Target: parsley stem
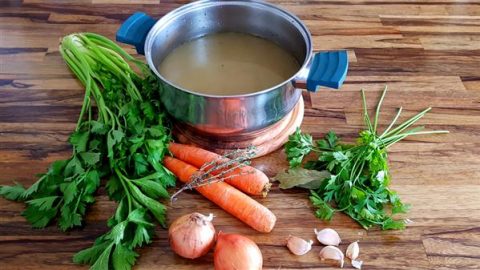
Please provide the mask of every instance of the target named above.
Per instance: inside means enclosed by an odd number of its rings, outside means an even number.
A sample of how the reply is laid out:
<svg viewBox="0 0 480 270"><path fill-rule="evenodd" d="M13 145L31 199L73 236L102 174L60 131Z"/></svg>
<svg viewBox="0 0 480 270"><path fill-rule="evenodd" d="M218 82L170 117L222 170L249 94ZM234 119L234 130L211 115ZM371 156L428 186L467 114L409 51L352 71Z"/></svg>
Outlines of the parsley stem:
<svg viewBox="0 0 480 270"><path fill-rule="evenodd" d="M385 96L387 92L388 87L386 85L383 91L379 102L377 106L374 120L374 124L373 133L376 134L377 129L378 119L380 114L380 110Z"/></svg>
<svg viewBox="0 0 480 270"><path fill-rule="evenodd" d="M423 131L411 133L405 134L403 134L394 140L389 142L385 144L385 148L387 148L399 141L409 136L418 135L437 134L446 134L450 132L446 130L437 130L435 131Z"/></svg>
<svg viewBox="0 0 480 270"><path fill-rule="evenodd" d="M389 132L390 130L394 125L398 119L403 109L401 106L398 110L397 114L396 115L390 124L379 137L382 138L386 135L385 134Z"/></svg>
<svg viewBox="0 0 480 270"><path fill-rule="evenodd" d="M147 180L156 179L164 175L164 174L160 172L156 172L154 173L153 173L144 177L140 178L132 179L129 180L131 181L143 181Z"/></svg>
<svg viewBox="0 0 480 270"><path fill-rule="evenodd" d="M88 111L88 121L91 122L92 120L92 106L89 106ZM89 103L91 102L90 98L88 99Z"/></svg>
<svg viewBox="0 0 480 270"><path fill-rule="evenodd" d="M353 176L355 176L355 170L357 166L359 161L361 160L360 158L356 158L351 170L350 177L351 180L354 180ZM362 153L357 155L359 156L361 156L365 153L366 149L362 149L364 150L360 152Z"/></svg>
<svg viewBox="0 0 480 270"><path fill-rule="evenodd" d="M125 194L125 195L127 198L129 212L133 211L132 210L132 206L131 195L129 190L127 186L128 183L125 183L126 180L122 173L119 171L117 167L116 166L114 170L124 190Z"/></svg>
<svg viewBox="0 0 480 270"><path fill-rule="evenodd" d="M359 168L358 173L354 179L354 181L355 181L360 178L360 177L362 173L366 162L365 163L365 159L362 159L362 162L360 168L359 166L360 170Z"/></svg>
<svg viewBox="0 0 480 270"><path fill-rule="evenodd" d="M363 89L361 89L362 100L363 104L364 118L365 124L367 125L367 129L371 131L373 130L372 125L370 118L368 114L368 110L367 106L366 97L365 93Z"/></svg>
<svg viewBox="0 0 480 270"><path fill-rule="evenodd" d="M400 137L404 138L405 135L413 134L417 132L419 132L425 128L423 126L419 126L411 129L407 131L402 133L398 133L394 135L392 135L381 140L384 144L385 144L391 141L395 140Z"/></svg>
<svg viewBox="0 0 480 270"><path fill-rule="evenodd" d="M429 107L416 115L407 120L398 126L394 129L385 134L384 137L387 137L392 135L397 134L402 131L406 129L412 125L424 116L427 112L431 110L431 107Z"/></svg>

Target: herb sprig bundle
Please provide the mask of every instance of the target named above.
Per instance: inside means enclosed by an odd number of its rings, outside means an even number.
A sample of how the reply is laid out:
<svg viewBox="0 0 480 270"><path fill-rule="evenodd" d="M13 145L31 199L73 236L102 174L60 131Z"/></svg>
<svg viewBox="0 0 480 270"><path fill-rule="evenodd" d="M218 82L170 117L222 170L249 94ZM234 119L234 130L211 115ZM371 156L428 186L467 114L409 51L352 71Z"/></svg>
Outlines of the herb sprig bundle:
<svg viewBox="0 0 480 270"><path fill-rule="evenodd" d="M165 206L157 200L170 197L166 189L175 184L175 178L162 164L163 157L168 150L167 145L171 139L169 131L165 126L165 116L159 103L158 82L146 65L129 55L113 42L102 36L91 33L78 33L64 37L60 46L60 52L69 67L85 87L84 101L75 131L68 139L74 150L70 159L54 162L46 174L40 176L37 182L27 189L20 185L0 187L0 195L11 200L26 201L27 207L23 214L33 227L42 228L56 220L59 227L64 231L81 225L88 205L94 202L94 194L100 185L100 178L108 178L106 189L109 197L119 203L114 215L107 222L111 230L97 239L92 247L77 253L74 258L75 263L91 264L91 269L130 269L138 256L134 249L149 243L153 236L154 220L165 226ZM140 72L135 72L132 66L136 67Z"/></svg>
<svg viewBox="0 0 480 270"><path fill-rule="evenodd" d="M290 136L285 149L291 169L286 172L278 174L275 178L285 187L299 186L311 189L310 200L316 209L315 215L321 219L330 220L336 212L344 212L366 229L374 226L378 226L385 230L390 229L404 229L405 221L392 218L394 214L407 212L409 206L402 202L396 192L389 188L391 177L388 164L387 149L397 142L409 136L429 134L447 133L449 131L422 131L424 126L409 128L426 114L431 108L426 109L402 123L396 126L395 125L403 109L400 108L390 125L381 133L377 130L381 106L387 91L386 87L376 108L376 112L372 122L367 110L365 92L361 90L364 113L364 122L367 129L360 132L356 144L341 144L333 130L326 134L323 140L314 141L310 135L302 133L298 130ZM318 155L316 160L305 162L304 168L300 168L304 157L313 151Z"/></svg>

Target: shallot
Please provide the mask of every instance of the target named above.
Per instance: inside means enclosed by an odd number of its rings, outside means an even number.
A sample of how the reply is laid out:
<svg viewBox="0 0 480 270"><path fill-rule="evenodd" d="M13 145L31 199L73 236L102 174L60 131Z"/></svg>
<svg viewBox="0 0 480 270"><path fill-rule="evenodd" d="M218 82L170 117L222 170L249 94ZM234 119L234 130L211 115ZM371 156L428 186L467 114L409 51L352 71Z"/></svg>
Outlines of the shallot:
<svg viewBox="0 0 480 270"><path fill-rule="evenodd" d="M199 213L194 213L186 215L179 218L172 223L169 229L169 239L172 250L177 254L185 258L194 259L205 255L212 247L214 243L215 233L214 227L211 221L213 220L213 214L206 216Z"/></svg>

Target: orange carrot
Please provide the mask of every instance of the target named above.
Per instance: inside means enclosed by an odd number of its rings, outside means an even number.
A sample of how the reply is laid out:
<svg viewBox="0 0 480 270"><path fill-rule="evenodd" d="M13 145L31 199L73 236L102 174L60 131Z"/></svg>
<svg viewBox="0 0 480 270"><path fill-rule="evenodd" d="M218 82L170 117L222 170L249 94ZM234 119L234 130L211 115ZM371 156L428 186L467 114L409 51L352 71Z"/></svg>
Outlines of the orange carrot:
<svg viewBox="0 0 480 270"><path fill-rule="evenodd" d="M261 195L266 196L271 185L267 176L259 170L250 166L243 166L225 174L225 182L251 195ZM203 166L206 163L216 160L220 162L225 162L230 160L215 153L193 146L175 143L169 143L169 149L173 156L187 163L199 168ZM217 175L222 172L220 170L211 172L212 175Z"/></svg>
<svg viewBox="0 0 480 270"><path fill-rule="evenodd" d="M250 197L226 183L222 182L213 183L198 187L195 189L205 197L219 206L223 209L259 232L270 232L274 227L276 220L276 216L267 208ZM176 175L179 180L185 183L189 182L191 178L198 170L197 168L178 159L166 156L163 162L164 166L169 169L172 173Z"/></svg>

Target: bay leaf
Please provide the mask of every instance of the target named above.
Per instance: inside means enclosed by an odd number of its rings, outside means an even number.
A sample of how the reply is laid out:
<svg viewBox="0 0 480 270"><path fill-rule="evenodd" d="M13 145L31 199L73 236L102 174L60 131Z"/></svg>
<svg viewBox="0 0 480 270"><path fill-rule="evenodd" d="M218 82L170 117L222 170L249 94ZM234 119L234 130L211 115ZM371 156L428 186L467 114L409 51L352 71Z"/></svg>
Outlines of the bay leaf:
<svg viewBox="0 0 480 270"><path fill-rule="evenodd" d="M279 188L283 189L287 189L295 187L300 187L308 189L318 189L320 186L323 180L331 175L328 171L324 170L320 171L314 170L310 170L300 167L296 167L283 172L278 173L274 178L274 180L280 182Z"/></svg>

